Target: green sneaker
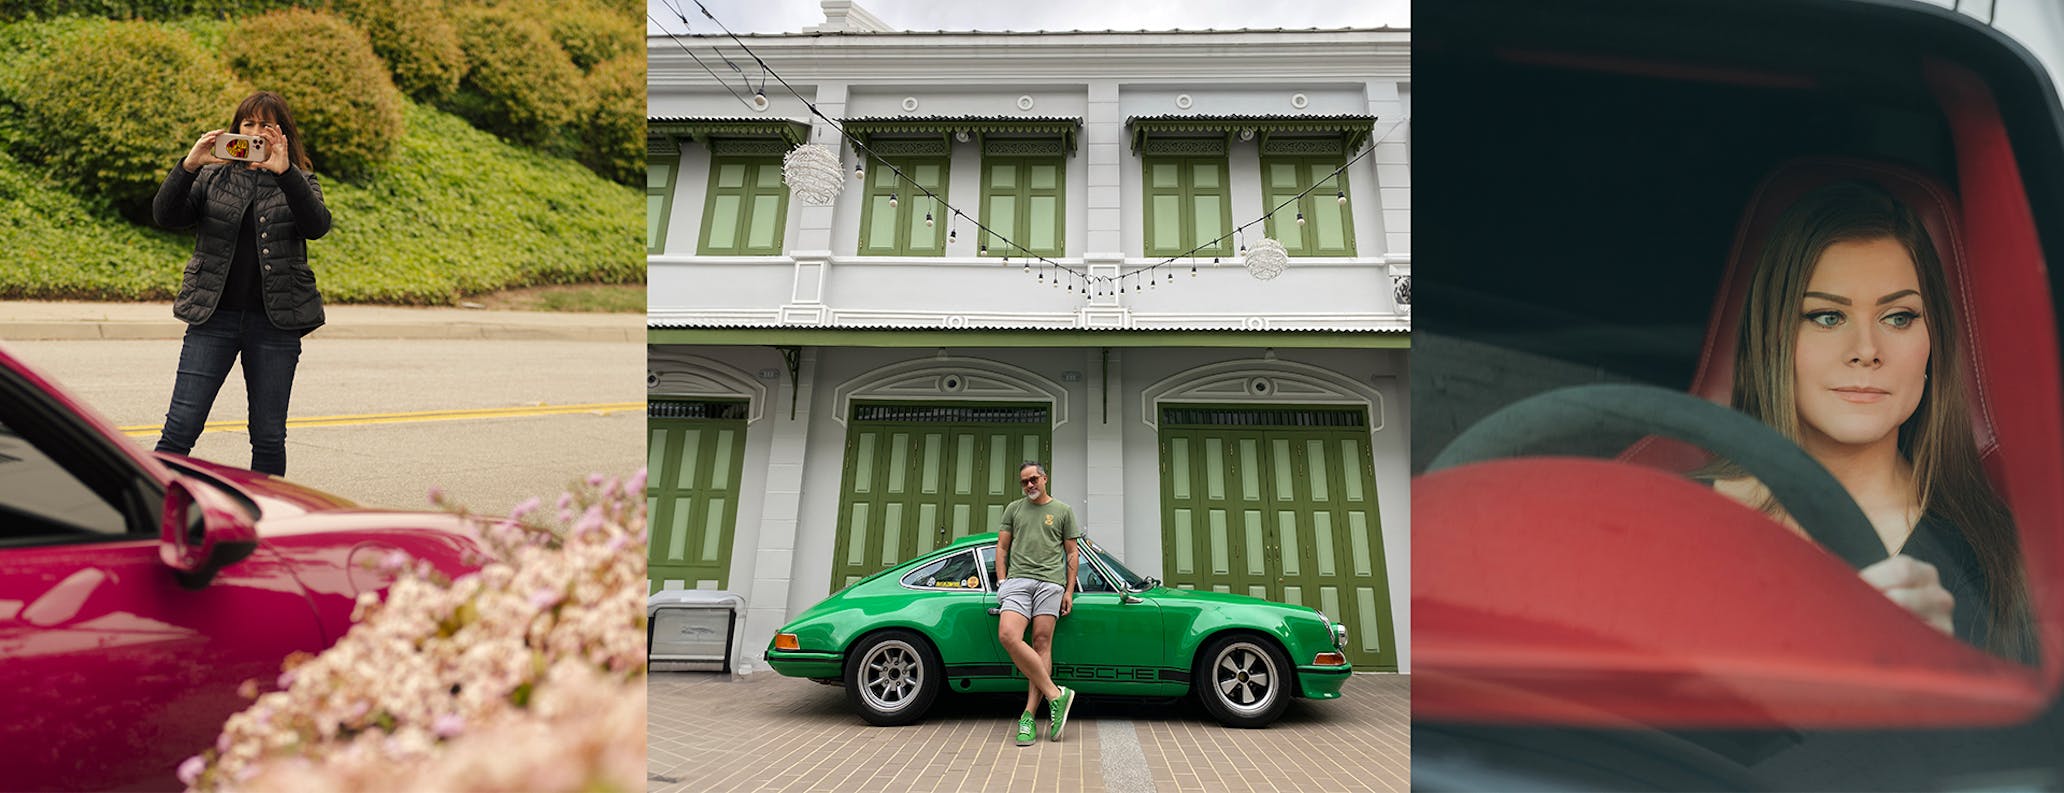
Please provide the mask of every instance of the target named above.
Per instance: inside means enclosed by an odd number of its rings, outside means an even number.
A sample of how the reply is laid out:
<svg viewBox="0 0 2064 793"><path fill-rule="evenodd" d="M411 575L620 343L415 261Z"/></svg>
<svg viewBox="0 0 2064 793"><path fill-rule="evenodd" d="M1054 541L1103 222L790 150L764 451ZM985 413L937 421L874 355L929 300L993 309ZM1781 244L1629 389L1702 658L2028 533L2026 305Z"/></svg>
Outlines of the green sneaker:
<svg viewBox="0 0 2064 793"><path fill-rule="evenodd" d="M1050 740L1059 741L1074 699L1076 695L1075 691L1066 687L1061 687L1059 695L1049 702L1050 714Z"/></svg>
<svg viewBox="0 0 2064 793"><path fill-rule="evenodd" d="M1018 729L1016 735L1016 745L1021 747L1032 745L1036 740L1037 734L1033 712L1027 711L1022 714L1018 724Z"/></svg>

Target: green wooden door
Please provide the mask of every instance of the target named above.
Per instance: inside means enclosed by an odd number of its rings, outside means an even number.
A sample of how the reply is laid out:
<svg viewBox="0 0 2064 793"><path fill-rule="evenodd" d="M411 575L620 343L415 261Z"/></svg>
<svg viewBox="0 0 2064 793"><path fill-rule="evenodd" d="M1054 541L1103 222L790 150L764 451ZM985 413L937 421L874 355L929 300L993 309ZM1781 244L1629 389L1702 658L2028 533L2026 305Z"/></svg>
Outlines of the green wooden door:
<svg viewBox="0 0 2064 793"><path fill-rule="evenodd" d="M1318 608L1350 628L1349 658L1357 667L1395 671L1397 664L1365 409L1220 408L1179 406L1163 408L1160 438L1163 520L1163 567L1171 586L1231 592Z"/></svg>
<svg viewBox="0 0 2064 793"><path fill-rule="evenodd" d="M1052 444L1049 407L939 404L895 405L856 405L848 431L837 537L830 585L834 591L875 572L968 535L994 530L1006 505L1022 495L1015 474L1025 460L1047 461Z"/></svg>
<svg viewBox="0 0 2064 793"><path fill-rule="evenodd" d="M656 400L648 405L648 519L651 529L648 550L648 580L650 589L675 588L723 590L727 588L745 444L746 410L744 403Z"/></svg>

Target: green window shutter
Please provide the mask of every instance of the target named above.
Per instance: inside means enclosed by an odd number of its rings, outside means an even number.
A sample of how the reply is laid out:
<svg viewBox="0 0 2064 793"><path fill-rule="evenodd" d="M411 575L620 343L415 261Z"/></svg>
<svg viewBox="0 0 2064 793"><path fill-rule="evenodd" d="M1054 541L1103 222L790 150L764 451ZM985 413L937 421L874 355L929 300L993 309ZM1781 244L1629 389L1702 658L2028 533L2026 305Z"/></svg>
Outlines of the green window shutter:
<svg viewBox="0 0 2064 793"><path fill-rule="evenodd" d="M1311 187L1308 194L1269 215L1265 223L1265 234L1283 244L1291 256L1355 256L1350 205L1338 202L1338 195L1346 191L1346 173L1333 174L1345 163L1341 157L1310 157L1270 156L1265 154L1261 160L1264 209L1272 209ZM1296 218L1301 211L1307 222L1300 228L1296 223Z"/></svg>
<svg viewBox="0 0 2064 793"><path fill-rule="evenodd" d="M719 156L712 157L708 198L705 205L700 253L706 255L777 255L782 252L788 191L782 179L781 158L777 156Z"/></svg>
<svg viewBox="0 0 2064 793"><path fill-rule="evenodd" d="M948 157L909 156L880 156L869 166L858 250L863 255L943 256L947 226L946 209L939 201L925 195L926 189L943 199L947 197L949 162ZM928 212L934 218L931 226L924 224ZM896 207L889 206L892 194L896 199ZM896 175L896 169L901 169L903 177Z"/></svg>
<svg viewBox="0 0 2064 793"><path fill-rule="evenodd" d="M647 232L648 254L655 254L663 252L674 182L679 170L679 157L662 157L654 155L648 159L647 201L648 219Z"/></svg>
<svg viewBox="0 0 2064 793"><path fill-rule="evenodd" d="M1227 159L1221 156L1194 157L1148 156L1142 158L1144 173L1144 253L1148 256L1179 256L1202 244L1192 255L1225 256L1232 254L1230 194Z"/></svg>
<svg viewBox="0 0 2064 793"><path fill-rule="evenodd" d="M996 234L986 241L987 255L996 257L1033 255L1057 257L1065 254L1065 162L1058 156L991 156L984 157L981 222ZM1022 250L1003 240L1015 242Z"/></svg>

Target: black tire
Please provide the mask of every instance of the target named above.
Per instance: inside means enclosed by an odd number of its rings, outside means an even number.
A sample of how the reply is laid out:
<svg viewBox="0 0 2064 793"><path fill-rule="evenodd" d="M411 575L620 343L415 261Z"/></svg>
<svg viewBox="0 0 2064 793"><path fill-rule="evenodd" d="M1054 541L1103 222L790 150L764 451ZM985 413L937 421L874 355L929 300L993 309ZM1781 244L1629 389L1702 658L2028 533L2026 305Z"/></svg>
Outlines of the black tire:
<svg viewBox="0 0 2064 793"><path fill-rule="evenodd" d="M1191 687L1198 701L1215 720L1228 727L1245 728L1265 727L1281 715L1294 695L1295 671L1284 654L1272 641L1248 634L1232 634L1219 637L1208 643L1197 658Z"/></svg>
<svg viewBox="0 0 2064 793"><path fill-rule="evenodd" d="M845 666L845 687L848 698L866 721L877 726L903 726L920 720L931 707L944 686L943 666L927 640L917 634L900 629L871 634L859 641L848 654Z"/></svg>

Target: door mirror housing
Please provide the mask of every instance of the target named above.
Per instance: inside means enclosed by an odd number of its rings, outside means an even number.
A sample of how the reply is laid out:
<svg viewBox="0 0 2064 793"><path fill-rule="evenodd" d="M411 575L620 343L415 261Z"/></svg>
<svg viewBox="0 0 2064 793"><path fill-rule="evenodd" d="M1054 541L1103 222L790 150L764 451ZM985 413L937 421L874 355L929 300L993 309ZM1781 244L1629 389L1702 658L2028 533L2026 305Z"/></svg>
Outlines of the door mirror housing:
<svg viewBox="0 0 2064 793"><path fill-rule="evenodd" d="M254 523L231 497L183 477L177 477L167 484L161 523L160 558L173 572L182 586L197 589L206 586L218 571L249 556L257 549L258 537Z"/></svg>

